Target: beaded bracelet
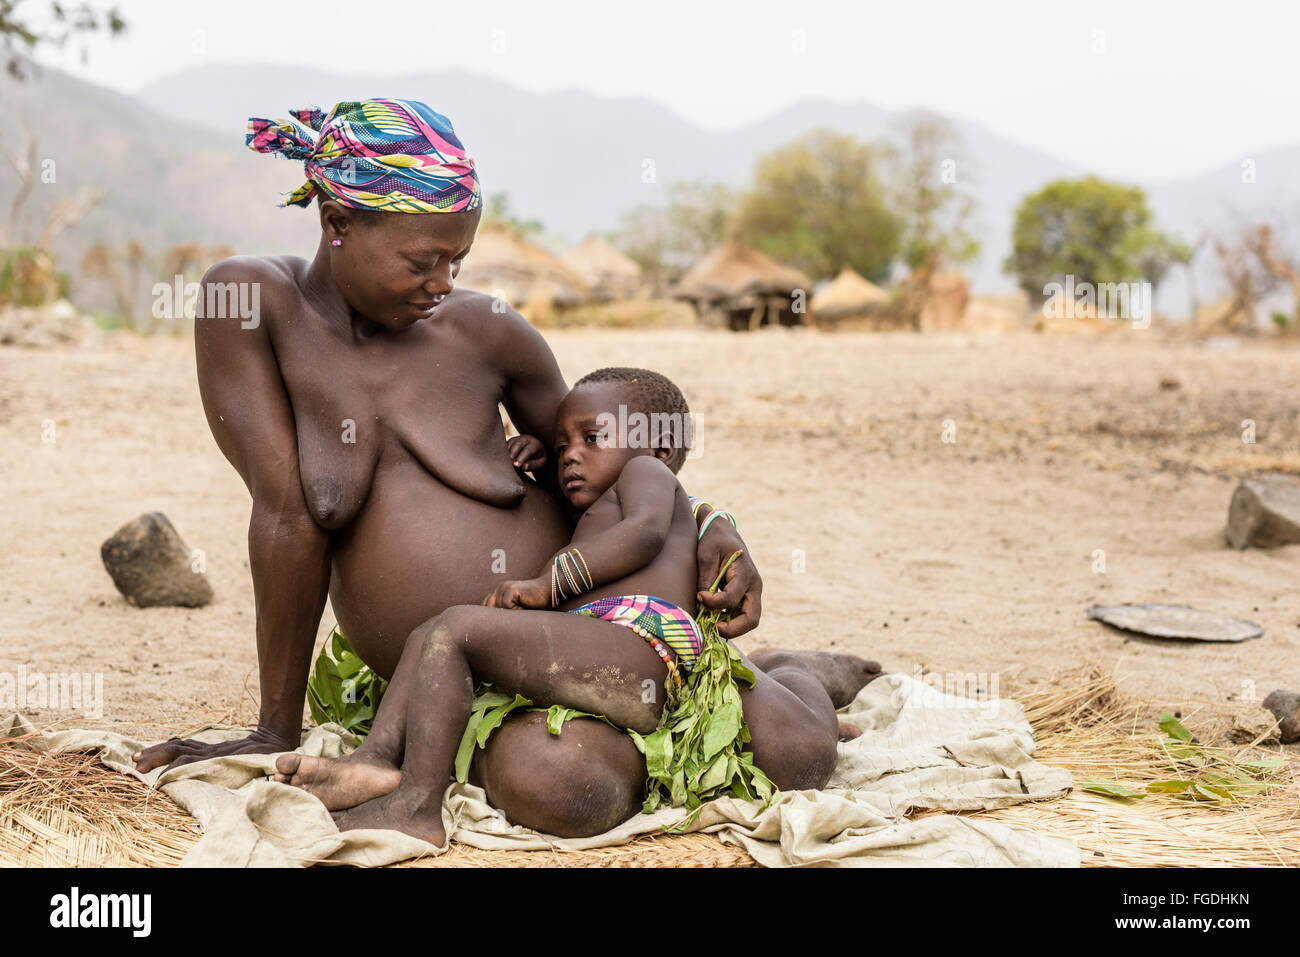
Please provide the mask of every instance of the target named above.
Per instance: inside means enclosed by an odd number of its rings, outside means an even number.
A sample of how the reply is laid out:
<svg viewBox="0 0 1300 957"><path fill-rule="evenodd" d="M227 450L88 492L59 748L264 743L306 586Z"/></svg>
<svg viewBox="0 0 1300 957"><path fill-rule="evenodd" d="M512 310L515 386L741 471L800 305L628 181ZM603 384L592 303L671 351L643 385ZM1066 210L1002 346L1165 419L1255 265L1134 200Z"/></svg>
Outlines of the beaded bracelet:
<svg viewBox="0 0 1300 957"><path fill-rule="evenodd" d="M551 574L552 607L558 607L562 600L566 600L592 588L593 584L587 564L577 548L572 548L555 556L552 563Z"/></svg>
<svg viewBox="0 0 1300 957"><path fill-rule="evenodd" d="M735 529L738 527L735 517L731 512L724 510L714 509L706 518L699 531L698 540L702 539L710 524L719 516L723 516L729 520Z"/></svg>

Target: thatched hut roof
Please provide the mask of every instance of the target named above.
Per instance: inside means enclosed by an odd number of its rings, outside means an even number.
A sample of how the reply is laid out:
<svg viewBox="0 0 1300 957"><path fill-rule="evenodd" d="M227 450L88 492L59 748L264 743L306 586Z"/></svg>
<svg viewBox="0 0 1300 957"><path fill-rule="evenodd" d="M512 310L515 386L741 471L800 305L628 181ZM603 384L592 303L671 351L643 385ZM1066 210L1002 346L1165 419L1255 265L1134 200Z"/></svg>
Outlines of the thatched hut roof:
<svg viewBox="0 0 1300 957"><path fill-rule="evenodd" d="M588 298L589 291L581 278L559 257L540 247L527 242L508 224L500 222L482 226L456 280L457 285L494 295L499 290L510 304L517 307L526 302L546 299L557 305L568 306L579 304Z"/></svg>
<svg viewBox="0 0 1300 957"><path fill-rule="evenodd" d="M799 270L782 265L736 239L725 242L711 252L686 274L671 291L674 297L707 302L740 299L757 296L789 296L794 289L810 289L811 283L807 276Z"/></svg>
<svg viewBox="0 0 1300 957"><path fill-rule="evenodd" d="M812 297L810 304L813 314L820 318L835 319L866 314L891 300L889 293L846 266L835 279Z"/></svg>
<svg viewBox="0 0 1300 957"><path fill-rule="evenodd" d="M563 258L564 263L595 293L601 298L614 299L631 297L641 284L642 272L639 264L597 236L590 236L581 244L568 252Z"/></svg>

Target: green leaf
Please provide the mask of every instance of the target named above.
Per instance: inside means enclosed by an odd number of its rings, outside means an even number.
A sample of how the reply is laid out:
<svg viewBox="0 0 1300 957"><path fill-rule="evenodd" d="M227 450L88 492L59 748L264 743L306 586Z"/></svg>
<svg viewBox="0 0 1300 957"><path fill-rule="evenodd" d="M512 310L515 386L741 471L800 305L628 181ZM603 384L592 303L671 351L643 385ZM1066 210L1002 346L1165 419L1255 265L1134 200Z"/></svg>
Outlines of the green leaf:
<svg viewBox="0 0 1300 957"><path fill-rule="evenodd" d="M704 760L710 760L734 740L739 730L741 719L739 704L728 700L708 717L702 744Z"/></svg>
<svg viewBox="0 0 1300 957"><path fill-rule="evenodd" d="M1180 793L1186 791L1192 786L1193 782L1189 780L1169 780L1163 781L1150 782L1146 786L1146 791L1153 793Z"/></svg>
<svg viewBox="0 0 1300 957"><path fill-rule="evenodd" d="M366 666L350 647L341 631L336 626L325 643L308 677L307 697L313 720L319 723L333 721L363 738L369 731L388 683Z"/></svg>
<svg viewBox="0 0 1300 957"><path fill-rule="evenodd" d="M1245 760L1237 762L1239 767L1262 772L1275 770L1286 766L1287 762L1285 759L1254 759L1252 760Z"/></svg>
<svg viewBox="0 0 1300 957"><path fill-rule="evenodd" d="M727 782L728 755L718 755L708 766L699 779L698 786L699 790L709 790L719 788Z"/></svg>
<svg viewBox="0 0 1300 957"><path fill-rule="evenodd" d="M550 734L557 735L561 733L565 715L570 710L558 705L553 705L548 709L547 716L547 727Z"/></svg>
<svg viewBox="0 0 1300 957"><path fill-rule="evenodd" d="M517 694L511 702L499 705L486 711L476 733L477 744L480 748L484 747L489 736L502 722L507 715L518 707L527 706L532 704L531 700Z"/></svg>
<svg viewBox="0 0 1300 957"><path fill-rule="evenodd" d="M660 729L645 737L640 745L645 755L648 775L653 779L659 779L666 776L669 762L671 758L671 740L670 733L664 729Z"/></svg>
<svg viewBox="0 0 1300 957"><path fill-rule="evenodd" d="M1091 779L1081 781L1082 788L1086 791L1123 799L1141 799L1147 796L1142 793L1133 791L1115 782Z"/></svg>
<svg viewBox="0 0 1300 957"><path fill-rule="evenodd" d="M1194 786L1196 791L1203 796L1211 800L1226 800L1230 801L1234 800L1233 795L1228 790L1222 788L1204 785L1200 782L1196 782Z"/></svg>
<svg viewBox="0 0 1300 957"><path fill-rule="evenodd" d="M483 718L483 711L471 712L471 714L457 751L454 768L456 780L461 783L466 783L468 771L476 742L477 730Z"/></svg>
<svg viewBox="0 0 1300 957"><path fill-rule="evenodd" d="M1193 736L1174 716L1171 712L1161 712L1158 722L1160 729L1168 736L1182 742L1189 742L1193 741Z"/></svg>

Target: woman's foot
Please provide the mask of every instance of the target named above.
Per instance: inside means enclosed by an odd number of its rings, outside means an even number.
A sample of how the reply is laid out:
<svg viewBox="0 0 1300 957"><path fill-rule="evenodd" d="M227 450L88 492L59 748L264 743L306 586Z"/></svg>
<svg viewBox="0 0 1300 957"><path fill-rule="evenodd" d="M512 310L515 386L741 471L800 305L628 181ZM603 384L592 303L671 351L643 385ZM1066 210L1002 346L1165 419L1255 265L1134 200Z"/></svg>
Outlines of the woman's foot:
<svg viewBox="0 0 1300 957"><path fill-rule="evenodd" d="M275 780L298 787L314 795L331 811L346 809L391 793L401 781L401 771L390 763L356 754L341 759L310 756L296 753L285 753L277 758Z"/></svg>
<svg viewBox="0 0 1300 957"><path fill-rule="evenodd" d="M784 666L792 666L810 673L822 684L836 709L842 708L851 703L863 687L883 674L879 663L847 653L780 649L766 649L749 656L756 666L765 671Z"/></svg>
<svg viewBox="0 0 1300 957"><path fill-rule="evenodd" d="M398 789L389 794L365 802L349 809L335 812L332 816L340 831L371 828L397 830L439 847L446 843L446 832L443 824L441 794L435 802L426 794L412 799Z"/></svg>

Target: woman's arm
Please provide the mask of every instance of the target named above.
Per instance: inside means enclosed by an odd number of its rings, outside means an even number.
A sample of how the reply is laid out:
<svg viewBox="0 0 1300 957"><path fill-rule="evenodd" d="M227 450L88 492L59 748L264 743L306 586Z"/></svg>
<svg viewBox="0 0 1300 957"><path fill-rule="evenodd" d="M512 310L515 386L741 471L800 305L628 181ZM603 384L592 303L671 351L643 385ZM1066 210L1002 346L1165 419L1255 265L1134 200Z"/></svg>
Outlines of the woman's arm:
<svg viewBox="0 0 1300 957"><path fill-rule="evenodd" d="M506 307L505 312L491 315L492 323L487 323L494 331L490 347L494 355L499 356L505 380L504 407L515 427L521 434L535 436L546 450L554 448L556 416L559 406L568 390L554 356L545 340L538 331L513 309ZM557 495L555 462L549 460L535 477L542 486Z"/></svg>
<svg viewBox="0 0 1300 957"><path fill-rule="evenodd" d="M733 639L747 633L757 627L761 613L762 580L746 546L733 524L724 517L709 518L714 507L705 502L696 510L697 528L707 526L697 548L698 582L697 602L703 607L730 611L730 619L718 621L718 631L724 638ZM727 570L721 590L714 592L708 590L728 559L739 549L744 552Z"/></svg>
<svg viewBox="0 0 1300 957"><path fill-rule="evenodd" d="M314 643L330 580L330 533L312 520L301 486L297 439L291 407L275 360L264 315L253 328L244 328L238 318L197 318L195 341L200 392L209 426L219 447L242 477L253 499L248 538L250 565L254 585L261 708L257 730L248 738L216 746L174 739L147 749L137 755L137 770L146 771L164 764L174 766L221 755L292 750L299 745L306 684ZM238 258L217 263L204 278L204 283L259 282L262 311L275 309L282 277L261 260Z"/></svg>

